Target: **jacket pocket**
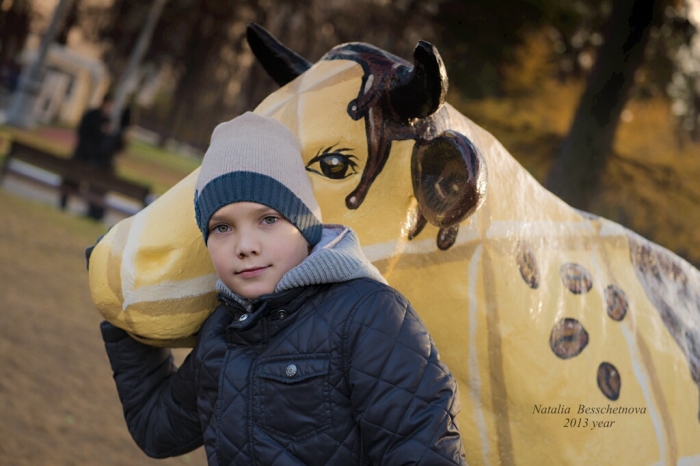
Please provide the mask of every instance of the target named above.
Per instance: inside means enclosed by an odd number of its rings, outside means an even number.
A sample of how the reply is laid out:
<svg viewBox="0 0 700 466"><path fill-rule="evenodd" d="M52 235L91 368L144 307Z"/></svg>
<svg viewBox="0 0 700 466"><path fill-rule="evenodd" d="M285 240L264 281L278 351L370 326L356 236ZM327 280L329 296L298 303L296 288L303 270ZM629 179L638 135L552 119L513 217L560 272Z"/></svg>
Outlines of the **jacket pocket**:
<svg viewBox="0 0 700 466"><path fill-rule="evenodd" d="M330 359L317 356L292 355L263 362L257 367L261 383L261 427L269 433L281 435L294 441L303 441L331 427L330 404L330 390L329 377Z"/></svg>

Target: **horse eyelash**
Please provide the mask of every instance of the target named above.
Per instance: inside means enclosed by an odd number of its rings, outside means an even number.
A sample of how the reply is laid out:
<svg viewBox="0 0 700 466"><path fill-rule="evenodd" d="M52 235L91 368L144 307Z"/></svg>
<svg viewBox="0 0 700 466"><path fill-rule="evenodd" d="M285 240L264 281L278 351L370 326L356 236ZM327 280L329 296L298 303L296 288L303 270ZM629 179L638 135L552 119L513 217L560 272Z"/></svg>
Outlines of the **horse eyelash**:
<svg viewBox="0 0 700 466"><path fill-rule="evenodd" d="M334 147L338 145L338 142L322 151L320 148L317 154L308 162L307 167L313 163L319 161L321 157L329 154ZM346 157L356 159L358 158L352 154L343 154L342 152L353 150L350 148L340 148L333 151L332 153L337 153ZM351 160L348 161L352 167L357 167L357 164Z"/></svg>

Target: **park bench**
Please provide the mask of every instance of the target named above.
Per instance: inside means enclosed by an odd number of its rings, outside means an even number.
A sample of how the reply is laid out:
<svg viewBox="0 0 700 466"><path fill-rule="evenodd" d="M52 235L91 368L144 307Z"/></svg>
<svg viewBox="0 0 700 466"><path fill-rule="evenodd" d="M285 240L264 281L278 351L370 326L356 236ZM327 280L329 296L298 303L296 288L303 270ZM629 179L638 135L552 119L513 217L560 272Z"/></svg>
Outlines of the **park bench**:
<svg viewBox="0 0 700 466"><path fill-rule="evenodd" d="M88 188L91 186L104 192L117 194L136 201L144 208L148 203L151 196L150 187L124 179L106 170L53 154L18 141L12 140L0 170L0 183L4 181L5 176L9 173L32 182L55 188L62 194L78 196L90 203L128 215L133 215L137 210L127 204L115 202L105 195L99 195ZM34 170L22 169L22 163L59 176L50 177L42 176ZM71 180L71 183L61 183L62 179Z"/></svg>

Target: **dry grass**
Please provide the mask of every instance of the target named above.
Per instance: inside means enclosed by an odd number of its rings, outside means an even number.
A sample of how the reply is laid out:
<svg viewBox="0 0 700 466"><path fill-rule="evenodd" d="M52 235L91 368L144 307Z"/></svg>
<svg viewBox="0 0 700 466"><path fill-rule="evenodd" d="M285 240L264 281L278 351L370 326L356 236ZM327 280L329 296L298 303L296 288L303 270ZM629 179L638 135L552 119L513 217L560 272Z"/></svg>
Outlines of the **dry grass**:
<svg viewBox="0 0 700 466"><path fill-rule="evenodd" d="M0 415L3 421L0 425L0 464L16 466L55 465L149 465L206 464L204 452L200 450L185 456L164 461L149 460L136 446L128 434L99 332L100 316L93 306L89 294L83 249L106 230L103 226L9 194L0 189L0 211L4 217L0 225L0 320Z"/></svg>

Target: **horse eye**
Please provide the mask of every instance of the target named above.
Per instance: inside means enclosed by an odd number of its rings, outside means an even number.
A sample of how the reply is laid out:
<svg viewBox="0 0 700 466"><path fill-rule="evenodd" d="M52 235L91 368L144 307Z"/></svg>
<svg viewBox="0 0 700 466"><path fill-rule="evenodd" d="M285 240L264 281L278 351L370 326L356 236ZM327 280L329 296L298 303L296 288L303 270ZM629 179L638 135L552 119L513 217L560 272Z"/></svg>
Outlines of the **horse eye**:
<svg viewBox="0 0 700 466"><path fill-rule="evenodd" d="M348 150L346 149L339 149L338 151L329 153L325 152L317 155L307 164L306 170L332 179L337 180L346 178L357 173L357 163L352 160L356 158L355 156L341 153L341 150ZM318 169L311 167L317 163Z"/></svg>
<svg viewBox="0 0 700 466"><path fill-rule="evenodd" d="M322 173L327 177L333 179L342 179L352 174L356 173L354 169L355 164L351 161L349 157L344 155L334 154L332 155L327 155L320 158L319 163ZM348 172L352 167L352 172L348 174Z"/></svg>

